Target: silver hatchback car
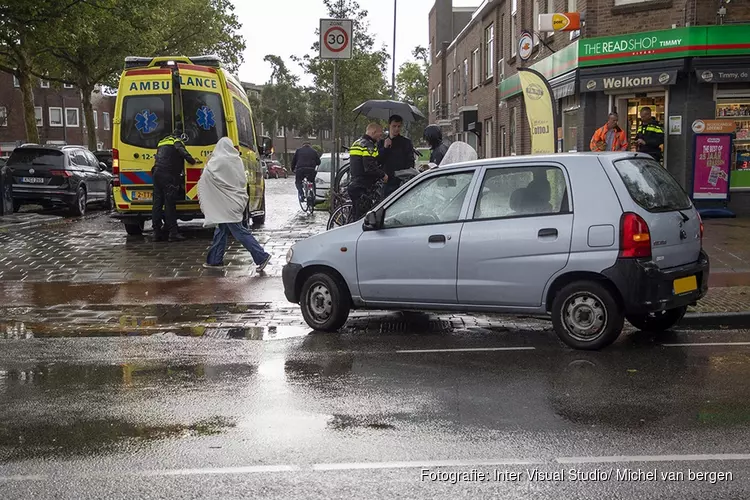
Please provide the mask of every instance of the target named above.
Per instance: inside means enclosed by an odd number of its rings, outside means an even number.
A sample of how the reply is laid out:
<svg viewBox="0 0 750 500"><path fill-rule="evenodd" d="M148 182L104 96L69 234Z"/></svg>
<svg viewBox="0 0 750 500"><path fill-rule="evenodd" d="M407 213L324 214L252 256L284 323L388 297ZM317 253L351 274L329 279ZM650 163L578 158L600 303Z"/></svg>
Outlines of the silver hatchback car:
<svg viewBox="0 0 750 500"><path fill-rule="evenodd" d="M689 197L671 175L648 155L633 153L580 153L489 159L431 169L405 184L366 216L363 222L352 224L300 241L290 249L282 275L287 300L300 304L304 318L312 329L334 332L343 326L351 309L424 310L551 315L556 332L567 345L580 349L599 349L612 343L621 334L625 319L639 329L663 332L679 322L688 308L706 294L710 263L702 248L703 224Z"/></svg>

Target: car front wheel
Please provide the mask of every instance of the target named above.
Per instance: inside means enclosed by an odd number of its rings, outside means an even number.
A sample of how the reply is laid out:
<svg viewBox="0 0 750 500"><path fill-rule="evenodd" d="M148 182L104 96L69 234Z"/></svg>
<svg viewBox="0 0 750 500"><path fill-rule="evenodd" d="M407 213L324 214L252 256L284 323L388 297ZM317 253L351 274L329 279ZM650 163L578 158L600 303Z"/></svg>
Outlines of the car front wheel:
<svg viewBox="0 0 750 500"><path fill-rule="evenodd" d="M321 272L314 274L307 278L302 287L301 300L301 311L306 322L313 330L327 332L337 332L347 321L351 307L349 293L345 283L339 277L335 277L328 273Z"/></svg>
<svg viewBox="0 0 750 500"><path fill-rule="evenodd" d="M621 333L624 323L622 308L612 293L602 284L592 281L581 281L569 284L556 295L552 305L552 321L557 334L563 342L574 349L591 350L597 350L605 347L614 342Z"/></svg>
<svg viewBox="0 0 750 500"><path fill-rule="evenodd" d="M633 326L642 331L651 332L662 332L670 329L679 323L687 312L687 306L677 308L650 314L638 315L628 315L627 319Z"/></svg>

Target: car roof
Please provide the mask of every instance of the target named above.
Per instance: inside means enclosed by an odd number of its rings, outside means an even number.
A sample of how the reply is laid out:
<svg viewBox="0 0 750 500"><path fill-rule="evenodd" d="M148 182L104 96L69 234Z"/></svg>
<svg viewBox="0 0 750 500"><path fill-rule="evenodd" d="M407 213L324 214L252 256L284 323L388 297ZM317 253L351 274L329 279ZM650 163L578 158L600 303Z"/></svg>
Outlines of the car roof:
<svg viewBox="0 0 750 500"><path fill-rule="evenodd" d="M489 158L484 159L439 166L440 171L450 170L473 166L501 166L504 164L510 164L527 163L534 160L541 160L553 162L561 162L568 158L579 158L583 156L591 157L593 156L606 157L611 161L615 161L619 159L639 157L642 158L652 158L646 154L633 152L577 152L573 153L563 153L528 155L523 155Z"/></svg>

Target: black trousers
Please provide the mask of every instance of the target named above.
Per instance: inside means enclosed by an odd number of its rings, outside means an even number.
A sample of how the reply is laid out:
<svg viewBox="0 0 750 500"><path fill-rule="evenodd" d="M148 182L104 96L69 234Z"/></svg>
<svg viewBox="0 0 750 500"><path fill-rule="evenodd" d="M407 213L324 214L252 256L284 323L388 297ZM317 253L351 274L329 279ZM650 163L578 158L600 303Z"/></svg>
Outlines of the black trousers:
<svg viewBox="0 0 750 500"><path fill-rule="evenodd" d="M154 171L153 177L154 183L152 213L152 223L155 232L162 232L172 234L176 234L178 229L176 204L179 192L180 192L179 177L158 168ZM164 221L163 227L162 220Z"/></svg>
<svg viewBox="0 0 750 500"><path fill-rule="evenodd" d="M357 221L366 215L366 211L369 210L369 202L365 199L365 195L368 191L367 187L358 186L350 184L347 189L350 198L352 202L352 206L353 210L351 216L352 223Z"/></svg>
<svg viewBox="0 0 750 500"><path fill-rule="evenodd" d="M305 177L313 184L313 193L315 190L315 180L317 172L314 168L297 168L295 171L295 184L298 192L298 196L301 198L303 193L302 190L302 182Z"/></svg>

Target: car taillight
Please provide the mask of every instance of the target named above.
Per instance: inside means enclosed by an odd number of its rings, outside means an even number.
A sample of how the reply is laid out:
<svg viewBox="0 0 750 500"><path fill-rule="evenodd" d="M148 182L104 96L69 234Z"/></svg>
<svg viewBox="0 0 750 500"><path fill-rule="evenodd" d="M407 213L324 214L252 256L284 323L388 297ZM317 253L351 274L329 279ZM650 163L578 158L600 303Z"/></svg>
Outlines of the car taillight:
<svg viewBox="0 0 750 500"><path fill-rule="evenodd" d="M700 216L700 214L698 214L699 225L699 229L700 239L701 243L702 243L704 235L704 225Z"/></svg>
<svg viewBox="0 0 750 500"><path fill-rule="evenodd" d="M73 174L69 171L65 170L51 170L50 173L53 176L71 177L72 175Z"/></svg>
<svg viewBox="0 0 750 500"><path fill-rule="evenodd" d="M113 182L113 186L120 186L120 182L119 159L119 151L116 149L112 149L112 172L114 177Z"/></svg>
<svg viewBox="0 0 750 500"><path fill-rule="evenodd" d="M621 219L621 230L620 253L620 258L644 258L651 257L651 245L649 228L645 220L635 213L624 213Z"/></svg>

